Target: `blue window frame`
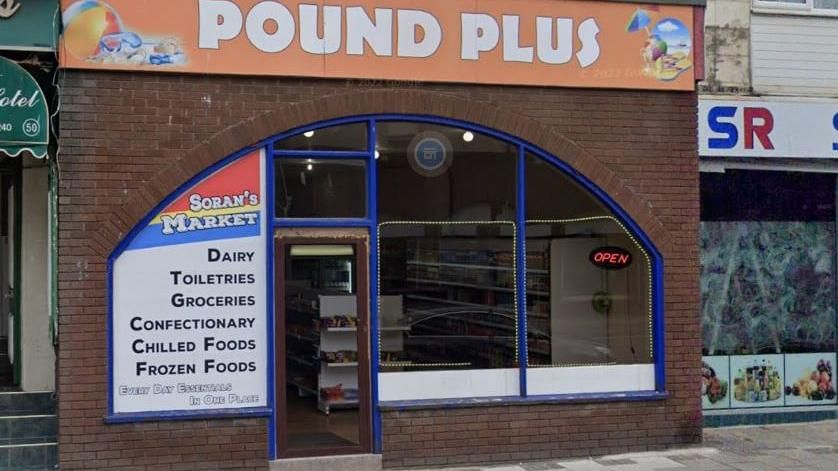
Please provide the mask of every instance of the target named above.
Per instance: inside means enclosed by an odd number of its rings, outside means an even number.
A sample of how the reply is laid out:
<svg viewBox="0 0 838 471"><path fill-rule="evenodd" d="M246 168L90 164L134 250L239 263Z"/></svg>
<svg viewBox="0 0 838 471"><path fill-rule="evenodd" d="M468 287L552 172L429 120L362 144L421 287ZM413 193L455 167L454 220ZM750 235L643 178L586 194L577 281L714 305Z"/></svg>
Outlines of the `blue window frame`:
<svg viewBox="0 0 838 471"><path fill-rule="evenodd" d="M526 300L525 214L526 188L525 158L528 153L550 163L581 186L615 215L617 219L640 244L650 256L653 359L655 390L624 393L602 393L544 396L529 396L527 390L527 330L526 302L517 301L515 307L519 328L517 334L518 364L520 389L518 396L500 398L507 403L525 403L530 401L585 402L659 399L665 397L663 285L663 260L661 254L632 218L615 203L604 191L559 158L532 144L500 131L453 119L424 115L381 114L372 116L354 116L314 123L293 129L260 141L245 150L264 148L268 157L266 171L268 214L274 215L271 232L284 228L319 227L368 227L370 240L369 271L371 275L378 272L378 225L377 201L378 195L376 162L377 122L396 121L443 125L480 133L508 143L517 147L517 179L515 237L515 287L517 300ZM364 218L276 218L274 173L276 160L285 158L350 159L366 159L367 212ZM365 151L275 150L277 142L292 136L324 128L356 123L367 123L367 147ZM277 458L276 439L277 417L273 399L276 395L274 372L273 303L268 301L268 383L271 413L269 423L269 452L271 460ZM374 452L381 453L381 417L378 394L378 329L371 328L371 390ZM454 400L410 401L388 404L398 408L418 408L442 404L455 405L472 401L458 399ZM274 297L273 263L274 259L273 237L267 237L266 253L269 299ZM243 155L244 150L222 160L187 182L173 194L177 194L213 171ZM122 252L134 236L136 230L130 233L113 252L108 261L109 281L113 262ZM110 307L112 293L109 284L108 345L108 376L112 375ZM378 325L378 302L370 302L370 326ZM370 282L370 300L378 300L378 283ZM176 415L149 417L150 421L183 418ZM169 202L167 198L150 215ZM109 412L112 412L112 399L109 395Z"/></svg>
<svg viewBox="0 0 838 471"><path fill-rule="evenodd" d="M606 193L559 158L532 144L506 133L465 122L441 117L420 115L382 114L383 115L351 117L317 123L295 129L277 136L267 144L269 149L275 148L273 142L301 133L344 124L366 122L368 146L366 153L339 151L277 151L273 153L275 159L308 157L327 158L365 158L369 161L367 183L368 217L363 219L275 219L273 228L292 227L368 227L371 245L370 258L370 274L378 273L378 232L376 160L377 123L393 121L423 123L448 126L480 133L517 146L516 243L516 283L517 299L524 300L526 287L525 246L525 216L526 186L525 159L527 153L535 155L559 169L589 192L613 213L619 221L639 242L649 255L651 263L652 293L652 331L655 391L613 394L605 393L527 397L527 336L525 302L515 303L519 326L517 338L520 393L518 397L504 397L504 401L548 400L561 401L644 400L665 397L664 347L663 342L663 260L655 246L628 214L619 207ZM378 329L372 328L371 335L372 399L374 406L378 404ZM400 408L423 407L436 404L458 404L468 400L445 400L393 402L391 406ZM375 452L381 451L381 420L379 408L373 407L373 432ZM371 302L370 325L378 325L378 307L376 302ZM372 300L378 299L378 282L370 284ZM269 193L269 201L274 202L273 197Z"/></svg>

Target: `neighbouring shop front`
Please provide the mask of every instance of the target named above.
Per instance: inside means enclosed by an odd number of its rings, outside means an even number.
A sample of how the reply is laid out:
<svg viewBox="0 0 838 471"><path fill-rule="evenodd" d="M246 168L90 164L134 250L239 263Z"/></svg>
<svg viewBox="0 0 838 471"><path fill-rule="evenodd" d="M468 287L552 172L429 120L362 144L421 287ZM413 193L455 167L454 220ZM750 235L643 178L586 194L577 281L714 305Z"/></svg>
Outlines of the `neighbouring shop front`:
<svg viewBox="0 0 838 471"><path fill-rule="evenodd" d="M57 423L55 405L57 319L54 293L56 288L54 258L56 229L54 223L57 142L53 119L57 110L57 90L54 85L58 66L56 51L58 36L59 2L45 0L28 2L3 2L0 6L0 470L51 467L57 460Z"/></svg>
<svg viewBox="0 0 838 471"><path fill-rule="evenodd" d="M252 469L285 468L306 457L325 470L496 462L645 450L701 440L701 407L689 371L698 370L697 263L698 162L694 134L701 29L693 29L700 7L609 2L488 2L426 2L419 6L387 0L321 5L240 0L171 5L163 2L63 2L63 127L73 132L62 146L60 281L61 322L86 326L76 342L62 342L63 366L79 372L60 376L61 400L74 406L60 425L69 445L59 455L62 468L98 469L177 462Z"/></svg>
<svg viewBox="0 0 838 471"><path fill-rule="evenodd" d="M835 417L838 402L835 377L836 353L836 167L834 159L838 152L838 104L834 100L754 99L723 99L707 97L700 100L701 210L701 279L704 364L703 368L702 399L708 424L758 423Z"/></svg>

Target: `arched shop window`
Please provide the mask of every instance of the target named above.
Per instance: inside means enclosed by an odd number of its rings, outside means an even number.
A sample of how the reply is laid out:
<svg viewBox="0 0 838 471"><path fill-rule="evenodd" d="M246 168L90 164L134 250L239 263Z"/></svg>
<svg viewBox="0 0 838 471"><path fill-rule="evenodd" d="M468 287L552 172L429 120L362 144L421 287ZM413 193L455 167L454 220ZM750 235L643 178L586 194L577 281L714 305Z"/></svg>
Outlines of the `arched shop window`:
<svg viewBox="0 0 838 471"><path fill-rule="evenodd" d="M463 397L648 391L662 389L662 359L653 334L662 314L655 287L661 275L659 257L621 212L590 184L570 175L558 160L514 138L462 123L425 118L396 119L387 117L309 130L274 143L275 213L281 229L312 218L370 227L377 263L371 272L379 326L372 339L377 345L379 400L415 400Z"/></svg>
<svg viewBox="0 0 838 471"><path fill-rule="evenodd" d="M651 383L653 355L652 268L649 254L613 213L591 194L554 166L530 153L526 153L526 254L528 366L533 369L528 376L529 393L575 393L588 391L599 382L598 389L620 390L629 385L640 386ZM596 366L611 366L612 377L586 378L586 373L602 370ZM574 367L573 381L563 381L571 378L562 367Z"/></svg>

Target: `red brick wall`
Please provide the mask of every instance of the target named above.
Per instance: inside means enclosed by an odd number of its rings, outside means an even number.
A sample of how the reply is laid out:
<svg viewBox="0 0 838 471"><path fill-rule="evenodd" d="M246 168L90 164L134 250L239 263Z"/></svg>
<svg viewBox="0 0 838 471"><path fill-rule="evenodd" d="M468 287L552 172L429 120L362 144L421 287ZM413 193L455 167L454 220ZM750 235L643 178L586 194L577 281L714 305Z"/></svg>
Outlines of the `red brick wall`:
<svg viewBox="0 0 838 471"><path fill-rule="evenodd" d="M104 426L102 419L106 412L106 256L122 235L160 198L203 167L256 140L300 124L327 117L379 111L418 112L467 119L519 135L565 159L612 194L656 242L665 259L667 371L668 400L650 403L517 406L410 412L387 412L384 416L385 463L389 466L456 463L471 460L514 460L638 450L700 440L700 401L697 385L700 361L698 270L698 161L696 147L696 95L691 93L374 83L369 82L66 71L62 84L59 215L59 457L62 469L266 469L267 439L265 419L192 421Z"/></svg>
<svg viewBox="0 0 838 471"><path fill-rule="evenodd" d="M662 449L672 445L699 442L701 434L700 426L690 419L690 414L676 413L677 407L670 402L624 402L589 404L547 404L406 411L387 411L383 417L384 441L384 463L386 467L411 467L464 465L495 462L517 462L533 460L560 459Z"/></svg>

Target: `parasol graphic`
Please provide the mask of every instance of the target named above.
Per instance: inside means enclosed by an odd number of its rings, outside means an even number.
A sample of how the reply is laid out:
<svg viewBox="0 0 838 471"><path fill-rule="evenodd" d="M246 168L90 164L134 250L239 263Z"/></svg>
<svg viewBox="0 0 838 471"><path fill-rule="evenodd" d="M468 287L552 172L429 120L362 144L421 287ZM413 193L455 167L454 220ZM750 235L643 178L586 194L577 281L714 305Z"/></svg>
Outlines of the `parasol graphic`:
<svg viewBox="0 0 838 471"><path fill-rule="evenodd" d="M649 15L644 9L638 8L631 17L629 21L626 26L626 31L632 33L630 32L635 32L642 28L647 32L647 36L651 35L650 31L648 27L651 21L651 19Z"/></svg>

